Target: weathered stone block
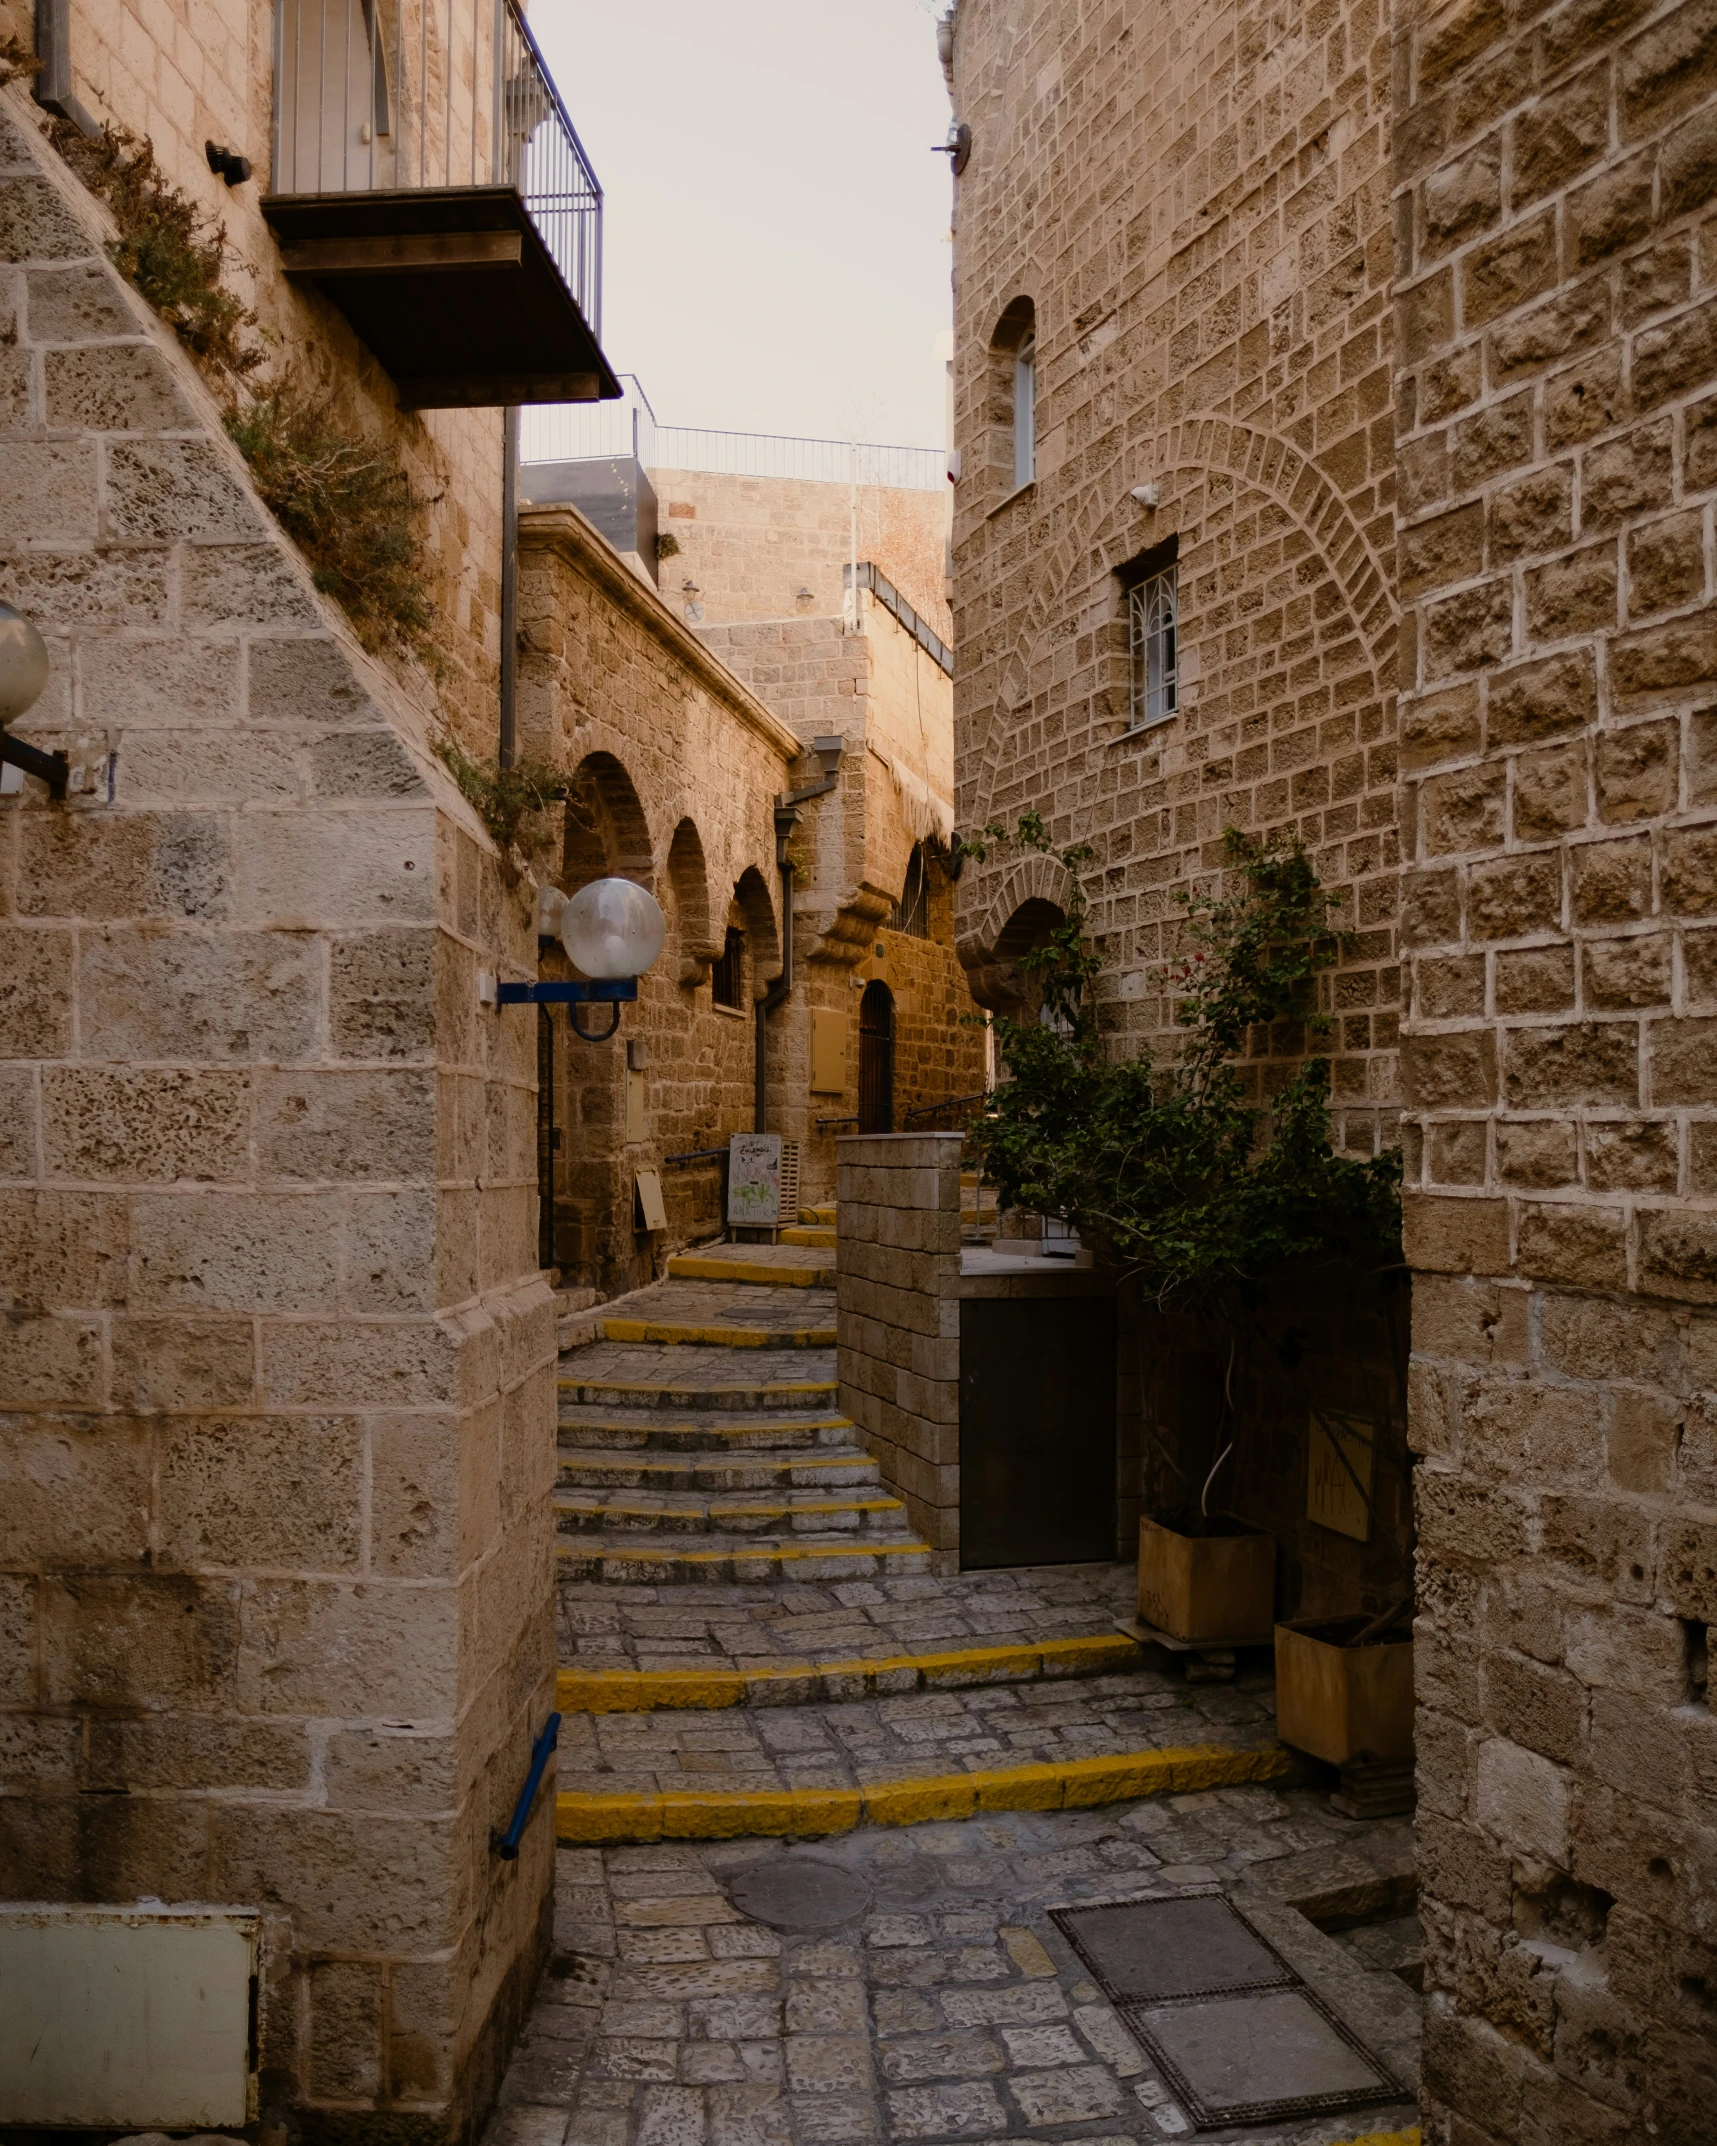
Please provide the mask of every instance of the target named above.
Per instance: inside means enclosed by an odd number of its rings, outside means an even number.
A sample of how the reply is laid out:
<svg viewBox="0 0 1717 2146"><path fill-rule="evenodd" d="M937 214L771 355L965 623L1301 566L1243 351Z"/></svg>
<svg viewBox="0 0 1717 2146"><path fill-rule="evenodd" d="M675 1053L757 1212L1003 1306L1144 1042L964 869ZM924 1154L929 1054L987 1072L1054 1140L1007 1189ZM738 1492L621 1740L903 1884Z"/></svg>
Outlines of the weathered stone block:
<svg viewBox="0 0 1717 2146"><path fill-rule="evenodd" d="M324 1572L356 1568L361 1550L363 1439L355 1418L243 1416L174 1422L163 1436L160 1461L161 1541L165 1560L178 1566L276 1570L298 1568Z"/></svg>
<svg viewBox="0 0 1717 2146"><path fill-rule="evenodd" d="M42 1078L42 1117L45 1166L49 1176L79 1179L237 1180L250 1175L251 1077L242 1071L191 1071L175 1068L47 1067Z"/></svg>

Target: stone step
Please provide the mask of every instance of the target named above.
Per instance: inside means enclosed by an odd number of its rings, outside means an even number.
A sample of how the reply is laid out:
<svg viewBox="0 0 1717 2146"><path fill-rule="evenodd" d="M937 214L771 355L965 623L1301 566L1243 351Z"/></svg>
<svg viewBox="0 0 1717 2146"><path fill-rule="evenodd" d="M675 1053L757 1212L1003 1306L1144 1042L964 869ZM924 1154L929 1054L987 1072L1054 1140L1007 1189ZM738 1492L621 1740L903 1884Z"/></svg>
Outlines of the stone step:
<svg viewBox="0 0 1717 2146"><path fill-rule="evenodd" d="M667 1272L670 1278L722 1283L737 1282L801 1288L832 1288L836 1276L833 1263L818 1262L788 1265L759 1256L729 1257L713 1251L694 1254L676 1254L669 1259ZM732 1249L754 1255L772 1253L777 1247L737 1247ZM795 1241L796 1246L811 1243L811 1235L801 1231Z"/></svg>
<svg viewBox="0 0 1717 2146"><path fill-rule="evenodd" d="M705 1587L729 1583L854 1581L930 1572L932 1551L923 1541L904 1533L896 1540L859 1540L832 1534L756 1540L742 1535L708 1535L682 1545L660 1545L620 1536L585 1536L557 1541L557 1577L563 1580L596 1580L624 1585Z"/></svg>
<svg viewBox="0 0 1717 2146"><path fill-rule="evenodd" d="M782 1242L789 1246L834 1249L837 1239L836 1229L826 1226L799 1226L784 1228L781 1233Z"/></svg>
<svg viewBox="0 0 1717 2146"><path fill-rule="evenodd" d="M873 1457L852 1444L825 1450L761 1447L738 1453L706 1450L664 1455L592 1447L561 1453L557 1478L561 1488L613 1491L850 1489L879 1484L881 1475Z"/></svg>
<svg viewBox="0 0 1717 2146"><path fill-rule="evenodd" d="M790 1408L777 1413L750 1416L710 1409L674 1416L664 1409L586 1405L563 1401L559 1416L559 1445L563 1454L586 1451L621 1454L645 1451L718 1455L724 1452L781 1449L849 1449L855 1430L849 1418L839 1413Z"/></svg>
<svg viewBox="0 0 1717 2146"><path fill-rule="evenodd" d="M563 1401L629 1408L672 1408L678 1410L781 1410L800 1415L834 1408L837 1384L833 1349L774 1345L733 1349L718 1345L677 1347L603 1340L566 1353L561 1360L559 1388Z"/></svg>
<svg viewBox="0 0 1717 2146"><path fill-rule="evenodd" d="M663 1318L604 1318L600 1323L604 1338L616 1342L682 1347L743 1348L832 1348L836 1343L834 1323L785 1328L778 1326L714 1320L687 1322Z"/></svg>
<svg viewBox="0 0 1717 2146"><path fill-rule="evenodd" d="M556 1529L562 1539L584 1535L669 1538L699 1536L743 1537L787 1541L807 1536L899 1540L905 1525L905 1509L900 1500L883 1491L861 1487L845 1492L789 1489L774 1496L666 1489L561 1490L555 1497Z"/></svg>
<svg viewBox="0 0 1717 2146"><path fill-rule="evenodd" d="M798 1217L799 1223L808 1226L824 1226L833 1229L836 1225L837 1212L836 1203L800 1207Z"/></svg>

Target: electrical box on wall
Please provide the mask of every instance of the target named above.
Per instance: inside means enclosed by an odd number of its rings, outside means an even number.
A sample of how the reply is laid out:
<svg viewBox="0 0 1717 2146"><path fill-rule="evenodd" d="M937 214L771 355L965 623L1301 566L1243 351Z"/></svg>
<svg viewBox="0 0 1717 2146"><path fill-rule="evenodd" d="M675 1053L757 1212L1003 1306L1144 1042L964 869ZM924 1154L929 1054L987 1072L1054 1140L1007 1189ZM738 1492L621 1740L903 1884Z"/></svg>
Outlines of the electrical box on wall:
<svg viewBox="0 0 1717 2146"><path fill-rule="evenodd" d="M255 1985L260 1917L246 1908L0 1904L0 2124L9 2126L200 2129L243 2126L256 2115Z"/></svg>
<svg viewBox="0 0 1717 2146"><path fill-rule="evenodd" d="M847 1035L849 1016L845 1010L813 1009L811 1015L811 1091L822 1094L844 1094L847 1086Z"/></svg>

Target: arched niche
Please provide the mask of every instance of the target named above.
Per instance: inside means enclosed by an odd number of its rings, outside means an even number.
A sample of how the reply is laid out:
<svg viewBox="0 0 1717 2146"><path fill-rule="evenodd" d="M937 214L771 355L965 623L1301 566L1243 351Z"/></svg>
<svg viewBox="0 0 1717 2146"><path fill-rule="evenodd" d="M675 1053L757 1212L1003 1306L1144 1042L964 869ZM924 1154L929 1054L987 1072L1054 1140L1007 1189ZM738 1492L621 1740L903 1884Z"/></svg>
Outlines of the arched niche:
<svg viewBox="0 0 1717 2146"><path fill-rule="evenodd" d="M668 849L667 872L680 982L691 986L702 982L722 951L721 934L712 930L707 867L701 836L690 817L680 820Z"/></svg>
<svg viewBox="0 0 1717 2146"><path fill-rule="evenodd" d="M573 775L566 804L562 886L570 894L599 877L624 877L654 891L654 866L647 822L636 788L621 762L607 751L589 754Z"/></svg>

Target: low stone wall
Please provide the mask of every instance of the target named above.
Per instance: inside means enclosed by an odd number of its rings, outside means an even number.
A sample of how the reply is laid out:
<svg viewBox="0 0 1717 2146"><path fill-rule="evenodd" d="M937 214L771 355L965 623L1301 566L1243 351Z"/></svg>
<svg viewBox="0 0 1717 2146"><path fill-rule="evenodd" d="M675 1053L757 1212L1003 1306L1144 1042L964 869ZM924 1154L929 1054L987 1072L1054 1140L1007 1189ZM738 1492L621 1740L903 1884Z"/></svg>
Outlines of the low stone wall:
<svg viewBox="0 0 1717 2146"><path fill-rule="evenodd" d="M944 1570L958 1569L959 1512L959 1315L961 1135L951 1134L856 1135L838 1141L837 1337L840 1401Z"/></svg>

